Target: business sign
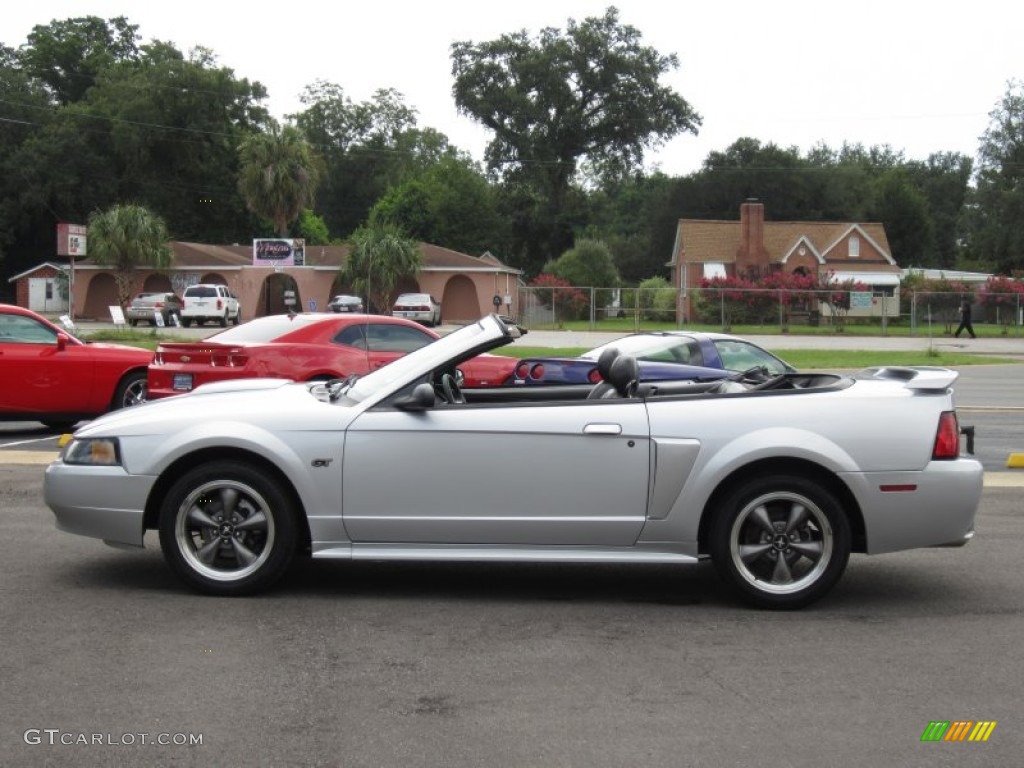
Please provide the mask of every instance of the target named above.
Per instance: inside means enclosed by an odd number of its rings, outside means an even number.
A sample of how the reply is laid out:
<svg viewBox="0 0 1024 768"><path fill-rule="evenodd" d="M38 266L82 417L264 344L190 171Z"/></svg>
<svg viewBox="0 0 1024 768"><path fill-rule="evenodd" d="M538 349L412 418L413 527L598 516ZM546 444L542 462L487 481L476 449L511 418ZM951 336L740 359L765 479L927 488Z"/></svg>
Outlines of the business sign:
<svg viewBox="0 0 1024 768"><path fill-rule="evenodd" d="M850 294L850 309L872 309L873 300L873 294L869 291L852 291Z"/></svg>
<svg viewBox="0 0 1024 768"><path fill-rule="evenodd" d="M87 227L83 225L63 223L57 223L57 255L72 257L85 257L87 253Z"/></svg>
<svg viewBox="0 0 1024 768"><path fill-rule="evenodd" d="M253 239L253 266L267 267L304 266L304 239L293 239L276 238L272 239Z"/></svg>

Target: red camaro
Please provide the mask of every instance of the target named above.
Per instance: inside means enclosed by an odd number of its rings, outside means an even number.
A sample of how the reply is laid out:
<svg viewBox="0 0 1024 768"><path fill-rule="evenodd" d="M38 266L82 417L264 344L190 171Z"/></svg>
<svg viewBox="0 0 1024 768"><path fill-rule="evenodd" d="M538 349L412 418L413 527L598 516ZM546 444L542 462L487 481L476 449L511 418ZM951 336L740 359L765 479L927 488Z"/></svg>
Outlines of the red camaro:
<svg viewBox="0 0 1024 768"><path fill-rule="evenodd" d="M66 431L78 421L93 418L107 411L136 404L146 399L147 367L153 355L148 350L115 344L83 342L30 309L0 303L0 421L41 421L53 430Z"/></svg>
<svg viewBox="0 0 1024 768"><path fill-rule="evenodd" d="M363 375L439 338L435 332L409 320L379 315L308 313L304 314L266 316L215 334L200 342L164 342L159 345L149 368L148 392L153 399L190 391L202 384L228 379L259 377L277 377L303 381L342 378L351 374ZM481 355L460 366L467 387L501 386L510 379L516 360L502 356Z"/></svg>

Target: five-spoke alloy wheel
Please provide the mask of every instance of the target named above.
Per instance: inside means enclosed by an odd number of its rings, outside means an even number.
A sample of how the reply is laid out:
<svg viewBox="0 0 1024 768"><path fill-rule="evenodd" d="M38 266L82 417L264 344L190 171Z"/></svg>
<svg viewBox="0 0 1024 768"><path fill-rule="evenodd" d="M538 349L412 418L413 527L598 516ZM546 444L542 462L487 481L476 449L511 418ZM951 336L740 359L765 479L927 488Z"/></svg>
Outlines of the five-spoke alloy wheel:
<svg viewBox="0 0 1024 768"><path fill-rule="evenodd" d="M712 523L709 543L713 561L720 574L749 602L765 608L798 608L817 600L832 588L845 570L851 547L850 526L841 504L831 492L812 480L795 476L764 476L745 483L725 500Z"/></svg>
<svg viewBox="0 0 1024 768"><path fill-rule="evenodd" d="M266 589L279 579L290 565L296 548L297 534L296 515L290 497L254 468L241 462L223 461L200 466L185 474L168 492L160 512L159 529L161 546L168 563L187 583L201 591L219 595L243 595Z"/></svg>

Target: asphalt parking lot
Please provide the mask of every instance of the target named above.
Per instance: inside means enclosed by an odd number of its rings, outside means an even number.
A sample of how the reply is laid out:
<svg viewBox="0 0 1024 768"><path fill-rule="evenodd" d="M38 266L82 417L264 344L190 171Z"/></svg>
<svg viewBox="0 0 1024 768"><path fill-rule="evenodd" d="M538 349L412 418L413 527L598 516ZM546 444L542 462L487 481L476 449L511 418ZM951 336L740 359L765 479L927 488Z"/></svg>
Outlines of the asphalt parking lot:
<svg viewBox="0 0 1024 768"><path fill-rule="evenodd" d="M40 465L0 465L0 499L5 535L0 541L4 578L0 592L2 663L0 765L349 766L739 766L1006 766L1018 764L1024 738L1022 718L1024 573L1018 561L1024 526L1016 490L986 488L975 540L962 549L921 550L869 558L855 555L840 585L822 602L796 614L755 611L735 603L710 567L634 567L306 562L271 594L249 599L213 599L186 592L164 563L151 534L143 551L125 551L56 531L41 498ZM921 742L929 722L996 721L986 743Z"/></svg>

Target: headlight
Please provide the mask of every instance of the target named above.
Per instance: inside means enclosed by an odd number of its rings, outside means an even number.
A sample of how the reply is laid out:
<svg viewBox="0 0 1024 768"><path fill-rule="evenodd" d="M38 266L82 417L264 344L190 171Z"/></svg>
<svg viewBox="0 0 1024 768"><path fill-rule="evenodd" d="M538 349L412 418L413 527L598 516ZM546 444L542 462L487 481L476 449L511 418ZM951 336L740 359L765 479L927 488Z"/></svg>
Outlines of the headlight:
<svg viewBox="0 0 1024 768"><path fill-rule="evenodd" d="M63 454L63 463L78 465L109 466L117 466L121 465L119 442L116 438L94 438L92 439L73 439L65 448Z"/></svg>

